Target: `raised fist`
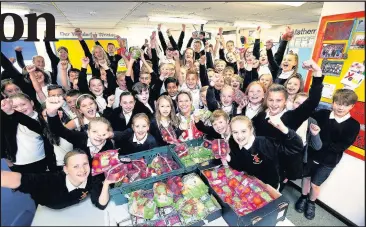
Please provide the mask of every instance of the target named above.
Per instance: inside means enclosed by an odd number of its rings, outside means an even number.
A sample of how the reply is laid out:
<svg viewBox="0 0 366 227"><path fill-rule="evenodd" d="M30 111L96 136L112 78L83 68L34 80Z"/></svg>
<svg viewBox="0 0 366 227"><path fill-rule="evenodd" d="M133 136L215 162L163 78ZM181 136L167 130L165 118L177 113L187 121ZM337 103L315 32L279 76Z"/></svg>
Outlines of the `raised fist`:
<svg viewBox="0 0 366 227"><path fill-rule="evenodd" d="M88 65L90 61L91 60L87 57L83 57L82 60L82 64L84 65Z"/></svg>
<svg viewBox="0 0 366 227"><path fill-rule="evenodd" d="M46 100L46 108L47 114L53 116L57 115L58 111L59 107L60 108L64 105L65 101L63 98L64 97L55 96L57 97L48 97Z"/></svg>
<svg viewBox="0 0 366 227"><path fill-rule="evenodd" d="M67 70L68 65L68 61L67 60L63 60L60 62L61 66L62 71L63 70Z"/></svg>
<svg viewBox="0 0 366 227"><path fill-rule="evenodd" d="M27 68L26 69L28 73L30 73L35 72L36 68L36 66L34 65L29 65L25 67Z"/></svg>
<svg viewBox="0 0 366 227"><path fill-rule="evenodd" d="M8 115L10 115L14 113L14 109L12 107L13 103L12 100L7 98L8 99L5 99L1 100L1 108L3 112L4 112Z"/></svg>
<svg viewBox="0 0 366 227"><path fill-rule="evenodd" d="M310 126L310 131L313 136L317 136L315 135L319 134L320 130L320 127L318 125L311 123Z"/></svg>
<svg viewBox="0 0 366 227"><path fill-rule="evenodd" d="M20 46L16 46L15 48L15 52L16 51L20 52L24 49Z"/></svg>
<svg viewBox="0 0 366 227"><path fill-rule="evenodd" d="M113 104L115 100L115 95L111 95L107 98L108 100L108 106L110 106L110 108Z"/></svg>
<svg viewBox="0 0 366 227"><path fill-rule="evenodd" d="M266 44L266 50L270 50L273 46L273 40L267 40L265 46Z"/></svg>

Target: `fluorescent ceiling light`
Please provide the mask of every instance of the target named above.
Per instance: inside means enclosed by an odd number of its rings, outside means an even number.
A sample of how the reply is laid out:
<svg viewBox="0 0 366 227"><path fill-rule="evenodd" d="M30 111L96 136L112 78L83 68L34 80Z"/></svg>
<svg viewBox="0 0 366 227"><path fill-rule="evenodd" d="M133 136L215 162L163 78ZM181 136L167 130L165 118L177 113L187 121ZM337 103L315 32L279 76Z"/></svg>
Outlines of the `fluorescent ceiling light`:
<svg viewBox="0 0 366 227"><path fill-rule="evenodd" d="M179 18L177 17L149 17L149 21L157 22L172 23L190 24L206 24L207 22L207 20L197 19Z"/></svg>
<svg viewBox="0 0 366 227"><path fill-rule="evenodd" d="M24 16L25 14L29 14L30 10L22 8L15 8L1 7L1 13L3 14L8 13L12 13L16 14L20 16Z"/></svg>
<svg viewBox="0 0 366 227"><path fill-rule="evenodd" d="M234 27L247 28L257 28L259 26L262 28L269 28L273 27L271 25L261 24L248 23L244 22L235 22L234 25Z"/></svg>
<svg viewBox="0 0 366 227"><path fill-rule="evenodd" d="M291 6L298 7L304 4L306 2L274 2L272 3L279 4L287 5Z"/></svg>

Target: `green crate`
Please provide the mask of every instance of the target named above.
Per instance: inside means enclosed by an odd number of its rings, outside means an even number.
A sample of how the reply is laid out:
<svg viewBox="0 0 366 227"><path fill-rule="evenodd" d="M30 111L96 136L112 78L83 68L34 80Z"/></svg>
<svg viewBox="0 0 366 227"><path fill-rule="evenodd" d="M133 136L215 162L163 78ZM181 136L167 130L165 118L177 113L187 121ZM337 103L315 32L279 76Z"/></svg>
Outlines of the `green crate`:
<svg viewBox="0 0 366 227"><path fill-rule="evenodd" d="M200 163L190 166L187 167L181 162L184 167L184 171L185 173L189 173L194 171L200 167L203 166L210 165L214 159L208 161L201 163ZM183 143L185 143L189 146L187 147L192 147L201 146L203 144L204 140L205 139L196 139L194 140L190 140ZM170 145L169 148L170 148L172 152L176 154L174 150L175 146L176 145Z"/></svg>
<svg viewBox="0 0 366 227"><path fill-rule="evenodd" d="M140 152L127 155L120 156L119 158L129 158L132 160L143 158L149 165L153 159L159 154L164 155L165 153L168 157L173 159L178 165L180 169L172 170L171 172L162 174L158 176L156 176L141 180L126 184L122 184L121 186L113 188L109 190L111 196L119 194L126 194L134 191L140 189L143 185L147 185L152 183L166 179L166 178L184 173L184 166L175 152L171 150L168 146L158 147L153 149Z"/></svg>

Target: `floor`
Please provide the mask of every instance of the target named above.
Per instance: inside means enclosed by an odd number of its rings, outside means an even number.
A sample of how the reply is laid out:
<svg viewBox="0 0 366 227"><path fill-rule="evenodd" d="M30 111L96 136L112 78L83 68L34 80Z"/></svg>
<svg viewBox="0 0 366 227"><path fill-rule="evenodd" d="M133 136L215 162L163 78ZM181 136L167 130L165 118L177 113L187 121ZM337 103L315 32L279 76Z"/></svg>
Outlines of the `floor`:
<svg viewBox="0 0 366 227"><path fill-rule="evenodd" d="M287 218L296 226L347 226L347 225L331 214L316 204L316 215L314 219L313 220L309 220L304 217L303 213L299 213L295 210L294 205L299 197L300 196L300 192L296 189L290 185L287 185L283 191L282 190L282 194L286 196L289 200L290 202L290 206L287 213Z"/></svg>

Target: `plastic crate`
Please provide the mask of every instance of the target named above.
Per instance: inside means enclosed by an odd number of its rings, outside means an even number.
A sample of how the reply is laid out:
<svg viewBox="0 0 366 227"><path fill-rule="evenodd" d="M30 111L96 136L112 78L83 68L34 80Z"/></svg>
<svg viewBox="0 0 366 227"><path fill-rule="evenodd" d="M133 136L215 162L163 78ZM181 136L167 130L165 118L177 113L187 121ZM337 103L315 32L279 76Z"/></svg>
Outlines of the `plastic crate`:
<svg viewBox="0 0 366 227"><path fill-rule="evenodd" d="M171 150L167 145L163 147L158 147L153 149L127 155L120 156L120 158L129 158L133 160L141 158L144 158L147 164L150 164L153 159L159 154L163 155L165 153L167 157L171 158L178 164L179 168L170 172L166 173L156 176L141 180L130 183L124 184L118 187L112 188L109 190L111 196L119 194L126 194L136 190L141 189L145 185L166 179L166 178L184 173L184 166L175 152Z"/></svg>
<svg viewBox="0 0 366 227"><path fill-rule="evenodd" d="M214 191L210 186L208 192L208 193L214 200L214 202L218 208L218 209L210 213L202 220L192 223L187 226L204 226L206 221L207 222L211 222L221 217L222 217L222 208L220 204L217 200L215 196L213 195ZM112 196L112 201L113 199L117 206L118 205L124 204L128 203L128 198L125 197L125 195L119 194ZM142 184L137 188L131 192L138 190L150 190L152 189L155 182L150 182L152 183ZM132 219L131 220L125 221L129 222L127 223L132 225ZM183 177L183 174L179 174L180 177ZM203 177L198 174L197 175L202 179L202 178ZM162 181L166 183L166 179Z"/></svg>
<svg viewBox="0 0 366 227"><path fill-rule="evenodd" d="M206 161L202 163L198 163L194 165L186 167L182 162L182 164L184 167L184 172L187 173L193 172L197 169L199 169L204 166L209 165L215 160L213 159ZM190 147L202 146L204 139L196 139L194 140L190 140L183 143L185 143ZM174 149L175 147L175 145L171 145L169 146L172 152L175 153Z"/></svg>

